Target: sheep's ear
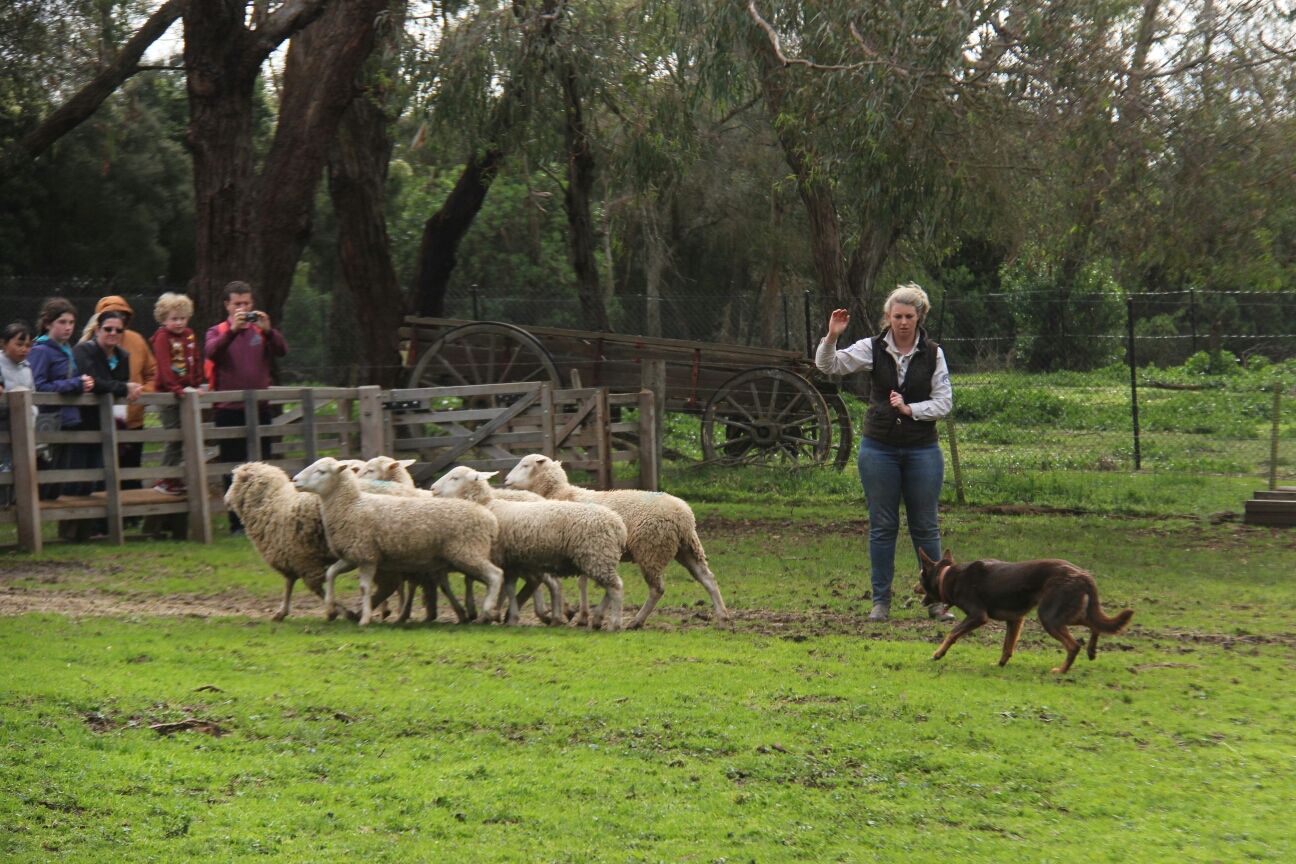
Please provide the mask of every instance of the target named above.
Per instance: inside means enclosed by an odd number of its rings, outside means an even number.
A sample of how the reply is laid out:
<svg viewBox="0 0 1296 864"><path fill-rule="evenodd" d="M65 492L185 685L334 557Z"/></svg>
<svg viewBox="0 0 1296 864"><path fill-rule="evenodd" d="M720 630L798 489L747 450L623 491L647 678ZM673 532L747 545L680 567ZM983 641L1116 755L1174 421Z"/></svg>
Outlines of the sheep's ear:
<svg viewBox="0 0 1296 864"><path fill-rule="evenodd" d="M483 482L487 482L499 473L498 471L484 472L479 471L475 473L475 479Z"/></svg>
<svg viewBox="0 0 1296 864"><path fill-rule="evenodd" d="M394 463L402 468L408 469L408 468L416 463L417 459L410 459L406 460L401 460Z"/></svg>

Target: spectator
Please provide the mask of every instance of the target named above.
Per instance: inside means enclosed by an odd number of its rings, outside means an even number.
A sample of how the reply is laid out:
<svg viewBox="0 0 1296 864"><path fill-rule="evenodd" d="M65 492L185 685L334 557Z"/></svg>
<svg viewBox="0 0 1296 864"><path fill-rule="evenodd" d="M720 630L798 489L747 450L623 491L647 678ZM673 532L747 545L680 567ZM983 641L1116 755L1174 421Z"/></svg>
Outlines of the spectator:
<svg viewBox="0 0 1296 864"><path fill-rule="evenodd" d="M69 342L74 332L76 308L64 298L55 297L45 300L38 322L39 334L27 359L31 367L36 391L74 395L78 395L93 387L93 377L79 373ZM44 467L70 470L86 468L85 460L93 445L70 444L66 445L51 445L48 463ZM82 428L80 411L74 406L44 406L39 411L59 419L53 421L53 428L74 432ZM92 487L87 483L53 484L41 485L40 494L43 500L57 499L64 491L71 496L88 494Z"/></svg>
<svg viewBox="0 0 1296 864"><path fill-rule="evenodd" d="M253 288L245 282L237 281L228 284L223 293L228 320L208 329L205 339L206 375L212 390L262 390L272 385L272 360L287 354L288 346L280 333L273 329L266 313L254 310ZM216 403L214 420L217 427L242 426L247 422L243 401ZM220 439L220 462L245 462L249 459L245 438ZM252 421L262 425L271 424L271 415L267 404L258 405L258 418ZM242 526L236 513L229 512L230 535L242 534ZM261 459L270 460L272 440L263 436ZM224 484L227 491L232 482L231 475L225 475Z"/></svg>
<svg viewBox="0 0 1296 864"><path fill-rule="evenodd" d="M82 342L74 350L74 358L78 367L92 379L91 392L97 395L109 393L130 403L136 402L143 391L143 385L130 380L130 354L121 347L126 327L126 314L118 309L97 314L97 324L93 338ZM101 428L98 405L81 407L82 428L96 431ZM89 467L101 467L100 463Z"/></svg>
<svg viewBox="0 0 1296 864"><path fill-rule="evenodd" d="M110 394L133 404L138 399L143 389L141 384L130 381L130 354L120 347L126 328L126 314L119 310L109 310L97 314L97 322L93 337L78 344L73 352L76 365L94 380L90 391L97 395ZM97 431L101 429L99 405L81 407L82 425L84 429ZM103 447L97 444L89 444L86 460L88 468L103 468ZM107 532L107 520L96 520L93 536L104 536ZM103 483L97 483L95 487L102 487Z"/></svg>
<svg viewBox="0 0 1296 864"><path fill-rule="evenodd" d="M193 313L193 303L187 295L168 292L160 296L154 308L154 317L160 326L150 341L157 367L156 388L158 392L169 392L178 396L188 388L199 388L203 382L202 370L197 361L195 333L187 325ZM161 465L168 467L181 466L183 457L183 442L171 441L166 443ZM181 425L179 402L162 406L160 414L163 428L178 429ZM163 478L154 486L156 491L172 495L181 495L187 492L186 484L180 478Z"/></svg>
<svg viewBox="0 0 1296 864"><path fill-rule="evenodd" d="M3 395L6 391L34 390L34 380L27 359L31 344L31 330L25 322L13 322L0 332L0 429L5 428L9 415L8 400ZM12 479L12 450L10 444L0 444L0 475L7 474ZM13 485L2 485L0 489L0 506L10 506L13 498Z"/></svg>
<svg viewBox="0 0 1296 864"><path fill-rule="evenodd" d="M118 311L123 313L127 329L121 336L120 346L130 357L129 381L140 384L144 393L154 392L157 368L150 346L141 334L128 328L133 317L133 309L123 297L114 295L101 298L96 306L95 314L87 324L82 336L82 342L91 339L95 332L99 317L106 311ZM139 468L142 462L143 442L124 442L119 445L119 465L124 468ZM144 425L145 406L137 404L126 406L124 422L127 429L141 429ZM139 480L128 480L121 483L122 489L141 488Z"/></svg>

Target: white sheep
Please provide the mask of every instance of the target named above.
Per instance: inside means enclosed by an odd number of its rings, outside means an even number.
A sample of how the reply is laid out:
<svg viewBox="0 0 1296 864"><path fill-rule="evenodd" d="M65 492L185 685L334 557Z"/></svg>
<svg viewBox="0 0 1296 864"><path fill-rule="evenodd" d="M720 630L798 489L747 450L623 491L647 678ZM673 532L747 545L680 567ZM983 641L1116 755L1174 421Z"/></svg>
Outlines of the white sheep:
<svg viewBox="0 0 1296 864"><path fill-rule="evenodd" d="M376 493L409 496L433 493L418 488L407 469L417 461L413 459L397 460L389 456L381 455L362 464L356 475L367 484L364 490ZM528 579L526 586L520 594L510 592L509 623L515 622L519 605L534 597L535 609L538 618L547 623L563 623L551 620L550 613L543 606L537 589L541 583L548 588L551 598L562 595L561 585L548 574L541 574L539 581ZM539 502L547 500L533 493L490 486L491 497L517 502ZM473 577L465 575L465 595L466 617L475 617L475 598L472 583ZM446 595L458 612L460 608L452 593Z"/></svg>
<svg viewBox="0 0 1296 864"><path fill-rule="evenodd" d="M503 582L503 571L490 561L491 548L498 534L498 523L492 512L472 502L424 497L402 497L365 493L354 473L338 461L326 456L304 469L293 480L298 489L320 495L327 541L340 560L329 568L326 577L326 603L332 610L334 601L333 585L337 574L351 567L359 568L363 599L360 624L367 625L371 618L374 579L380 565L393 571L422 573L450 567L486 581L488 589L480 624L494 619Z"/></svg>
<svg viewBox="0 0 1296 864"><path fill-rule="evenodd" d="M321 598L325 597L326 571L338 559L330 550L325 536L319 497L299 491L285 472L275 466L260 462L251 462L235 467L232 484L224 499L227 507L237 513L245 526L247 537L267 564L282 575L285 581L283 601L273 620L280 621L290 614L293 588L299 578ZM380 602L399 585L401 580L393 574L380 574L378 595ZM346 609L346 616L355 620L357 614Z"/></svg>
<svg viewBox="0 0 1296 864"><path fill-rule="evenodd" d="M433 484L432 491L439 497L470 500L489 508L499 522L499 533L491 558L505 570L509 583L517 575L548 573L560 576L583 575L606 589L607 630L621 630L623 586L616 568L626 543L626 529L621 517L606 508L561 501L517 502L494 497L487 480L498 472L480 472L464 466L453 469ZM553 597L553 610L564 609L560 592ZM553 614L551 623L558 624L562 616Z"/></svg>
<svg viewBox="0 0 1296 864"><path fill-rule="evenodd" d="M664 593L666 567L672 559L677 560L710 594L717 625L726 622L729 616L714 576L707 565L705 552L697 535L694 513L686 502L668 494L634 490L592 491L570 485L561 463L540 454L532 454L523 458L506 477L505 485L510 488L530 491L551 499L603 505L622 517L628 532L627 558L639 566L649 590L648 597L629 627L633 629L641 627ZM587 603L582 591L580 621L587 617Z"/></svg>

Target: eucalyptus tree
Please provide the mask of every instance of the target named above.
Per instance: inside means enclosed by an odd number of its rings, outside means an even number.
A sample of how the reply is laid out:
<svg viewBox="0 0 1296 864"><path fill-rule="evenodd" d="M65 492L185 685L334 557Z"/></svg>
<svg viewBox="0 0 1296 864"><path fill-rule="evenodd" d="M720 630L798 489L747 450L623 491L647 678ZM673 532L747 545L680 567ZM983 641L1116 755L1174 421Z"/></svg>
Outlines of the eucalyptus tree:
<svg viewBox="0 0 1296 864"><path fill-rule="evenodd" d="M184 18L184 53L190 109L189 143L193 154L197 233L196 311L201 324L220 318L219 291L228 281L241 280L254 283L272 320L281 316L296 264L309 235L315 188L340 119L351 101L356 74L372 47L375 20L384 0L284 0L276 5L264 0L188 0ZM281 43L297 35L285 61L284 84L273 141L260 167L254 143L256 94L265 61Z"/></svg>
<svg viewBox="0 0 1296 864"><path fill-rule="evenodd" d="M0 184L47 150L54 142L89 118L122 83L141 70L141 57L183 13L186 0L166 0L146 18L128 38L131 19L140 17L148 8L141 2L92 3L87 0L9 0L0 11L0 100ZM31 115L61 94L64 100L36 123Z"/></svg>

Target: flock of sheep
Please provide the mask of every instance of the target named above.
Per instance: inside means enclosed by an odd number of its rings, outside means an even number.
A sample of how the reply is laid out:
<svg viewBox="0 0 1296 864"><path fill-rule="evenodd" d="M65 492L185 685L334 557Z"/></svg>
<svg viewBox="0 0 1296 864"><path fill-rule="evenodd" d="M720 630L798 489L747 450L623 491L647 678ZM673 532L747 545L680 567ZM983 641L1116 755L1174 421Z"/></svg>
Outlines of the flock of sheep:
<svg viewBox="0 0 1296 864"><path fill-rule="evenodd" d="M647 584L649 596L628 627L641 628L664 592L664 573L670 560L677 560L709 591L717 624L726 622L728 613L696 531L695 517L687 503L671 495L634 490L590 491L570 484L560 462L541 455L528 455L508 475L503 489L487 483L494 473L456 466L426 490L417 487L407 469L413 463L384 456L365 461L321 458L292 478L273 465L254 461L238 467L224 502L242 518L247 535L263 559L285 578L284 599L275 621L288 616L294 584L299 579L324 600L330 621L339 611L334 579L341 573L358 569L361 591L361 612L344 611L365 626L390 596L401 597L400 624L409 619L416 589L421 587L428 621L437 618L437 591L444 593L460 621L517 623L519 605L534 597L536 616L553 627L570 623L560 577L580 576L580 606L573 623L615 631L622 628L623 587L616 565L623 560L636 562ZM586 590L587 579L604 589L603 601L590 613ZM447 576L453 571L465 576L464 605L454 595ZM487 593L479 616L472 583L484 582ZM550 594L547 608L541 599L541 586Z"/></svg>

